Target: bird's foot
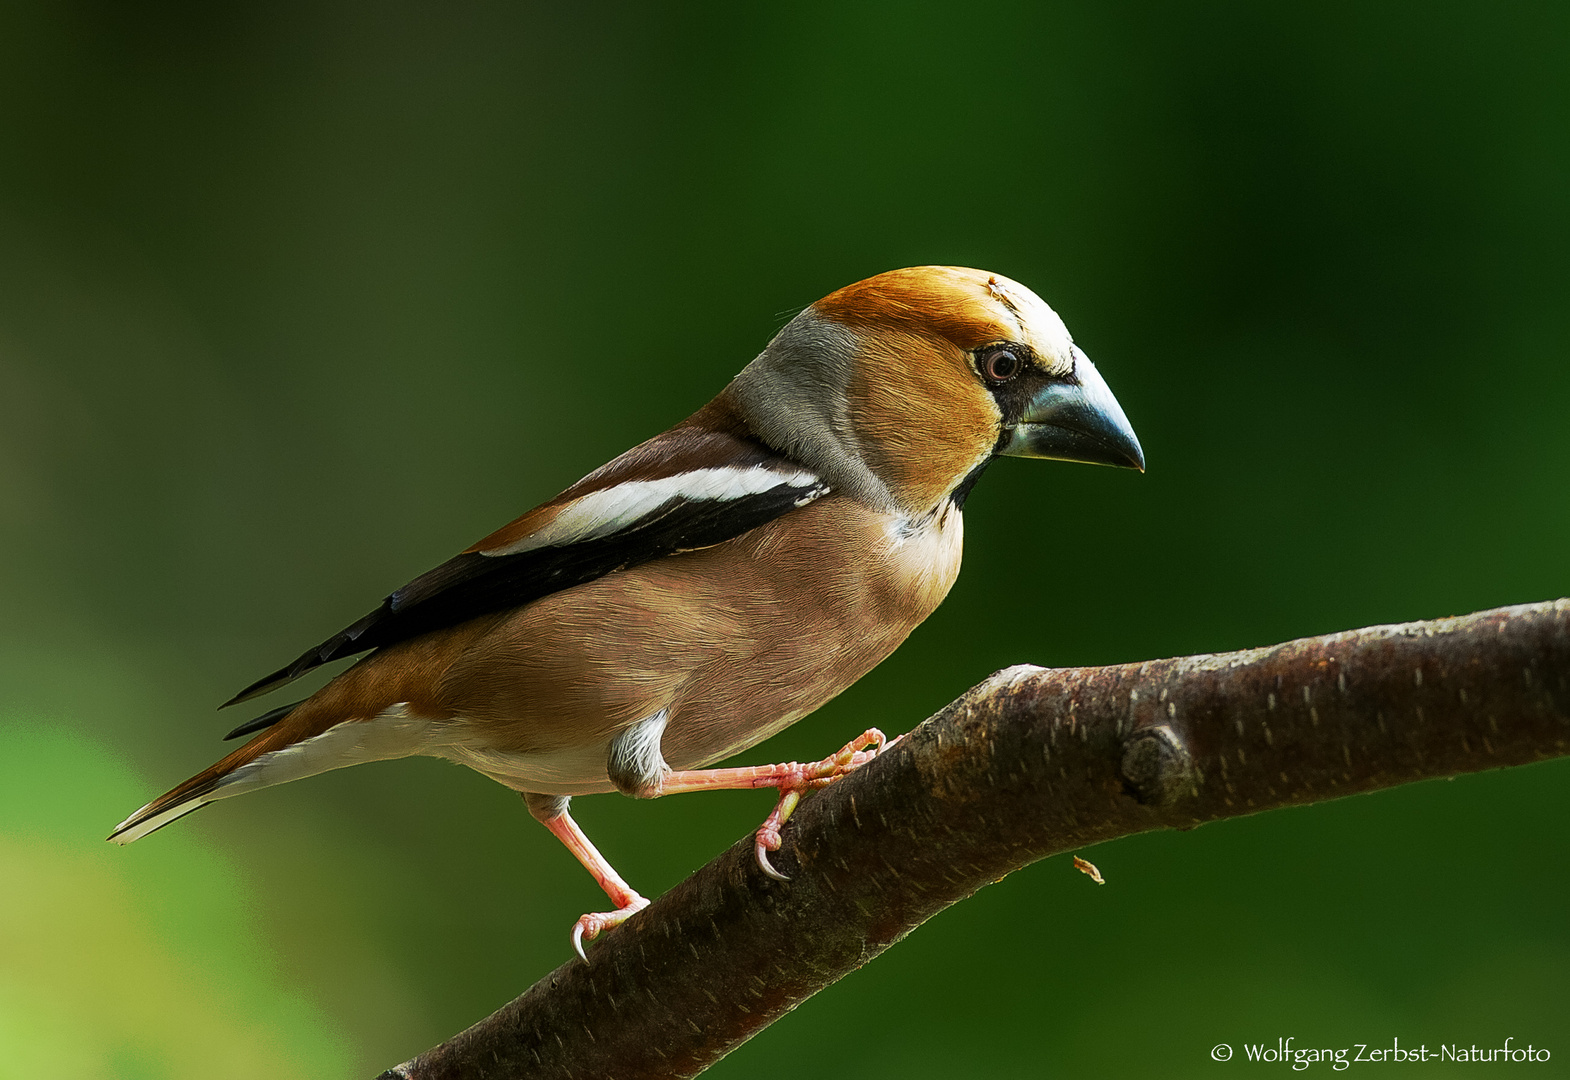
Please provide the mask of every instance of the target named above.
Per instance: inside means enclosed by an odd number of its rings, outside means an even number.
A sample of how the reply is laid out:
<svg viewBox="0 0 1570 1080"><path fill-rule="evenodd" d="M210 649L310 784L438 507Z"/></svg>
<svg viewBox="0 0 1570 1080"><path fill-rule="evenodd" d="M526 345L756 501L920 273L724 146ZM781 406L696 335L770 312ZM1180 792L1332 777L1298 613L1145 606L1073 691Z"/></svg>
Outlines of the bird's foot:
<svg viewBox="0 0 1570 1080"><path fill-rule="evenodd" d="M812 764L783 766L778 782L780 796L775 808L755 834L755 857L760 868L767 876L780 881L788 881L789 877L773 867L768 857L769 852L779 850L782 843L780 829L793 813L803 793L824 786L873 759L891 744L880 730L872 727L832 755Z"/></svg>
<svg viewBox="0 0 1570 1080"><path fill-rule="evenodd" d="M592 941L602 933L620 924L649 905L650 901L635 892L628 892L625 904L613 912L589 913L580 917L574 925L571 935L573 948L579 957L587 963L587 957L583 946L585 941Z"/></svg>

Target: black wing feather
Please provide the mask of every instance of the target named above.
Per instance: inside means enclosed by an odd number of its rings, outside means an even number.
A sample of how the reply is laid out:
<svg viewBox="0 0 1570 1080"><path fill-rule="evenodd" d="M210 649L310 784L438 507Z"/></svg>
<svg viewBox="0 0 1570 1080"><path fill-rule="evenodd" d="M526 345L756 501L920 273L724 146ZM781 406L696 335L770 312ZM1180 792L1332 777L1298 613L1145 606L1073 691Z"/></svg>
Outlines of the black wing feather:
<svg viewBox="0 0 1570 1080"><path fill-rule="evenodd" d="M284 685L320 665L509 608L518 607L545 596L664 556L711 546L733 539L825 494L828 486L814 480L796 484L783 483L762 493L731 499L689 499L677 496L638 520L636 525L609 536L497 556L468 551L436 567L389 595L379 608L300 656L292 663L245 688L221 708L238 703Z"/></svg>
<svg viewBox="0 0 1570 1080"><path fill-rule="evenodd" d="M304 701L299 701L273 709L257 717L238 726L223 737L224 741L232 740L272 726L286 717Z"/></svg>

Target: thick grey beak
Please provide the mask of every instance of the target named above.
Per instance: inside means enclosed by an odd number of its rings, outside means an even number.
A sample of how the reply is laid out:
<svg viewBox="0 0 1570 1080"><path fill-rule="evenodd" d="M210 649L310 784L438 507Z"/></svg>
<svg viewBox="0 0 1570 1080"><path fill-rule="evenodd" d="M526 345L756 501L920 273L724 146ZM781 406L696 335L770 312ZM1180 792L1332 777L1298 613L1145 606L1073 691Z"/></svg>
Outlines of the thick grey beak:
<svg viewBox="0 0 1570 1080"><path fill-rule="evenodd" d="M1144 471L1144 459L1140 443L1116 399L1092 363L1081 351L1075 349L1075 371L1069 381L1046 384L1028 403L1019 422L1005 432L1005 441L998 453L1009 456L1052 459L1133 468Z"/></svg>

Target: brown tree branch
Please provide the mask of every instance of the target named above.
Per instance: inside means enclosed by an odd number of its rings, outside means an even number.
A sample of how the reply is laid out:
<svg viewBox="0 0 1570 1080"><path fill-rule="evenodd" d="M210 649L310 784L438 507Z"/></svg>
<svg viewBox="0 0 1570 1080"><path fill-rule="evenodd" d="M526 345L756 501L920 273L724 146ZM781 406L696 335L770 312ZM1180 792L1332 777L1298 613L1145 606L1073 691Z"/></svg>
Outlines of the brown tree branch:
<svg viewBox="0 0 1570 1080"><path fill-rule="evenodd" d="M758 871L748 836L596 945L585 963L567 963L538 982L518 999L453 1039L382 1075L385 1080L534 1077L685 1077L697 1074L814 993L875 957L945 907L1034 860L1134 833L1201 823L1435 778L1564 756L1570 749L1570 599L1434 621L1362 629L1243 652L1095 668L1052 670L1023 666L1001 671L934 716L868 766L806 800L786 831L775 864L793 880L775 883Z"/></svg>

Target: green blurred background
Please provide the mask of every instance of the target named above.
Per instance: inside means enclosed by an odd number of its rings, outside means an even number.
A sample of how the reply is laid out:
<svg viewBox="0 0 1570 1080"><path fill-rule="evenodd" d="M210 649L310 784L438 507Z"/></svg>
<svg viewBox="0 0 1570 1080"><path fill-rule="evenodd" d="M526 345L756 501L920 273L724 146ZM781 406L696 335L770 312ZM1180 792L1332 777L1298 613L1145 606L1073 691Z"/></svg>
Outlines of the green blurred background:
<svg viewBox="0 0 1570 1080"><path fill-rule="evenodd" d="M0 1074L33 1077L368 1077L469 1024L566 958L569 922L603 898L513 795L469 772L425 759L358 768L224 803L124 851L101 840L128 811L219 756L217 701L370 608L384 593L706 401L796 309L841 285L891 267L936 262L982 266L1028 283L1059 310L1115 389L1147 449L1149 475L1016 461L994 467L969 504L967 568L946 605L892 659L833 704L747 756L814 759L869 723L904 731L999 666L1096 664L1215 650L1570 594L1570 75L1570 7L1560 4L999 3L703 6L674 11L587 5L5 3L0 24ZM1569 798L1561 762L1110 844L1090 852L1110 882L1098 889L1056 858L989 888L773 1027L715 1069L713 1076L1223 1075L1209 1048L1295 1035L1299 1044L1533 1042L1570 1063ZM633 883L656 896L757 823L769 799L731 792L639 804L613 795L579 800L579 819Z"/></svg>

